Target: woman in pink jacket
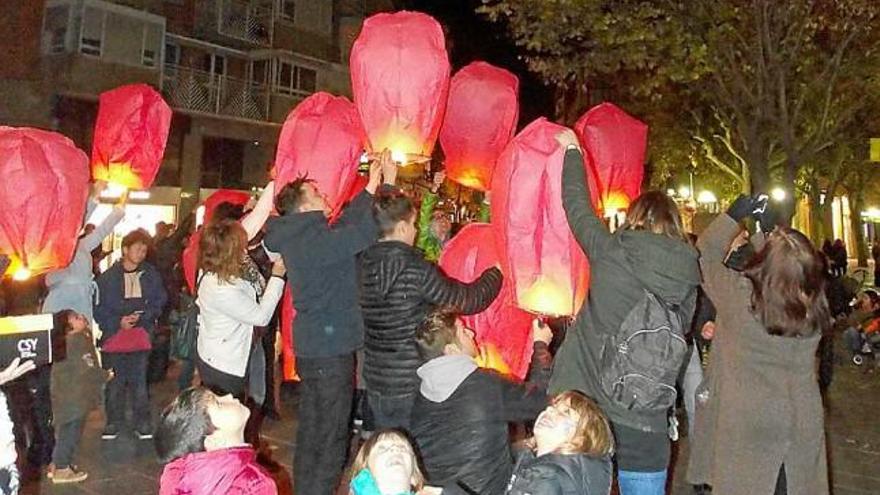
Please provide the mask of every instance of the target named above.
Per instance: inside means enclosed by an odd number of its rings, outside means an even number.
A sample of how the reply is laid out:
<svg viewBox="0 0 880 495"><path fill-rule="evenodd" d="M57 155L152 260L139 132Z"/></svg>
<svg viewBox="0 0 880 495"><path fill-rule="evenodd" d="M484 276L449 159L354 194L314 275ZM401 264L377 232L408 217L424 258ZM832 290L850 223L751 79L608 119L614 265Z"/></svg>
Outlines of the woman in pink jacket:
<svg viewBox="0 0 880 495"><path fill-rule="evenodd" d="M221 494L250 495L278 495L275 482L263 468L257 464L254 448L244 442L244 429L250 411L231 395L220 397L203 387L196 387L184 391L163 411L155 437L156 450L161 460L166 463L160 481L160 495L198 495Z"/></svg>

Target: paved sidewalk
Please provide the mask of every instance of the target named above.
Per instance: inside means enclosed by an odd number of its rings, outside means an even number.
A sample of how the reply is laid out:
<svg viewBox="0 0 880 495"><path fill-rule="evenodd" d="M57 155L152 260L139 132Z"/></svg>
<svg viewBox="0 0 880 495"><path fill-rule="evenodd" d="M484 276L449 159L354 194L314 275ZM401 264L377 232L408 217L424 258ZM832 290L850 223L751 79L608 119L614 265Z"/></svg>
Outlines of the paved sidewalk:
<svg viewBox="0 0 880 495"><path fill-rule="evenodd" d="M880 370L867 374L867 368L855 368L842 353L838 352L838 362L829 395L827 420L828 439L833 491L834 495L863 495L880 493ZM103 424L101 412L95 412L90 416L76 462L83 469L89 472L89 480L79 485L53 486L47 479L25 483L21 493L25 495L48 494L95 494L152 495L158 493L158 478L162 470L155 457L151 441L139 441L130 435L122 435L115 441L101 441L99 437ZM296 395L288 389L285 394L284 417L281 422L266 421L263 429L264 437L273 448L273 458L278 461L282 469L275 474L280 481L279 494L290 494L289 475L295 446L293 442L296 423L294 416ZM688 450L687 439L683 438L676 449L676 461L672 476L672 495L688 495L692 493L684 478ZM154 407L156 411L173 397L176 383L173 377L176 370L172 369L170 378L152 388Z"/></svg>

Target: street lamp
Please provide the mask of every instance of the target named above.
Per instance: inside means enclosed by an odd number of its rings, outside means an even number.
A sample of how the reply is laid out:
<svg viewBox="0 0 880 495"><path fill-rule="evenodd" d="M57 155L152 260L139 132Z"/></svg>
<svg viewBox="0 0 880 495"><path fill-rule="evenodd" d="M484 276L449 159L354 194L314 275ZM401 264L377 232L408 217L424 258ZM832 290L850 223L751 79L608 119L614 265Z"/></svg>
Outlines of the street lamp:
<svg viewBox="0 0 880 495"><path fill-rule="evenodd" d="M779 187L776 187L771 190L770 194L773 200L777 202L782 202L786 200L787 194L785 190Z"/></svg>
<svg viewBox="0 0 880 495"><path fill-rule="evenodd" d="M690 198L691 196L691 189L687 186L681 186L678 190L679 195L683 198Z"/></svg>
<svg viewBox="0 0 880 495"><path fill-rule="evenodd" d="M697 202L704 205L709 204L713 204L717 202L717 197L711 191L705 190L699 193L696 199Z"/></svg>

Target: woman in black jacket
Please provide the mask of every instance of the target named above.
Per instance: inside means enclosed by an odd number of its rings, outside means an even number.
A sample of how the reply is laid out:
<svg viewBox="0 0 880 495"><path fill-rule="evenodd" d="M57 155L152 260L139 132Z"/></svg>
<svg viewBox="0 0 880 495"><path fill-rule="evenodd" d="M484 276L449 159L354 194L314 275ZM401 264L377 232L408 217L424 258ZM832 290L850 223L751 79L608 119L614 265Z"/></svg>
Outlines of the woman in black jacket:
<svg viewBox="0 0 880 495"><path fill-rule="evenodd" d="M409 427L410 414L419 382L415 370L422 364L415 345L415 330L430 310L437 306L453 306L464 314L473 314L484 310L492 303L501 288L502 274L497 268L488 269L474 282L467 284L448 277L435 265L425 260L423 253L413 246L416 235L416 211L410 198L395 188L386 188L378 192L372 211L382 234L380 240L362 254L360 270L360 300L365 326L365 355L363 375L367 390L368 404L377 429Z"/></svg>
<svg viewBox="0 0 880 495"><path fill-rule="evenodd" d="M591 271L589 298L583 305L557 354L549 391L579 390L596 399L612 423L616 440L618 479L622 495L663 493L670 456L670 441L668 437L668 412L665 408L643 409L630 407L618 400L603 382L603 349L614 340L631 311L650 294L669 308L673 308L685 327L692 319L700 275L697 250L687 242L676 205L664 194L656 191L645 192L631 204L625 224L613 235L591 206L585 166L577 138L572 131L566 130L556 138L566 150L562 181L563 206L572 232L589 259ZM663 362L677 371L683 362L683 353L678 363Z"/></svg>
<svg viewBox="0 0 880 495"><path fill-rule="evenodd" d="M609 421L596 403L578 391L567 391L556 396L551 403L537 418L534 428L534 437L526 442L528 448L519 455L505 495L608 495L611 489L612 475L611 455L614 449L614 442ZM422 492L426 494L463 495L467 492L457 484L451 484L440 490L431 486Z"/></svg>

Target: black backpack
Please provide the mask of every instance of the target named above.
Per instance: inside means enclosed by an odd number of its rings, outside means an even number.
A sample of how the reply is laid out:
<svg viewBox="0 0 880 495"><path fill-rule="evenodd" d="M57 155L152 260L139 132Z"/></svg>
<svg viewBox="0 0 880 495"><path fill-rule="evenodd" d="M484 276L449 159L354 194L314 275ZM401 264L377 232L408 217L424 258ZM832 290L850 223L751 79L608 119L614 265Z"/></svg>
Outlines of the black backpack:
<svg viewBox="0 0 880 495"><path fill-rule="evenodd" d="M676 398L676 381L687 351L687 344L684 337L684 326L677 306L667 304L646 290L645 295L626 316L617 333L606 337L601 354L600 377L603 390L614 404L628 410L646 412L664 411L673 406Z"/></svg>

